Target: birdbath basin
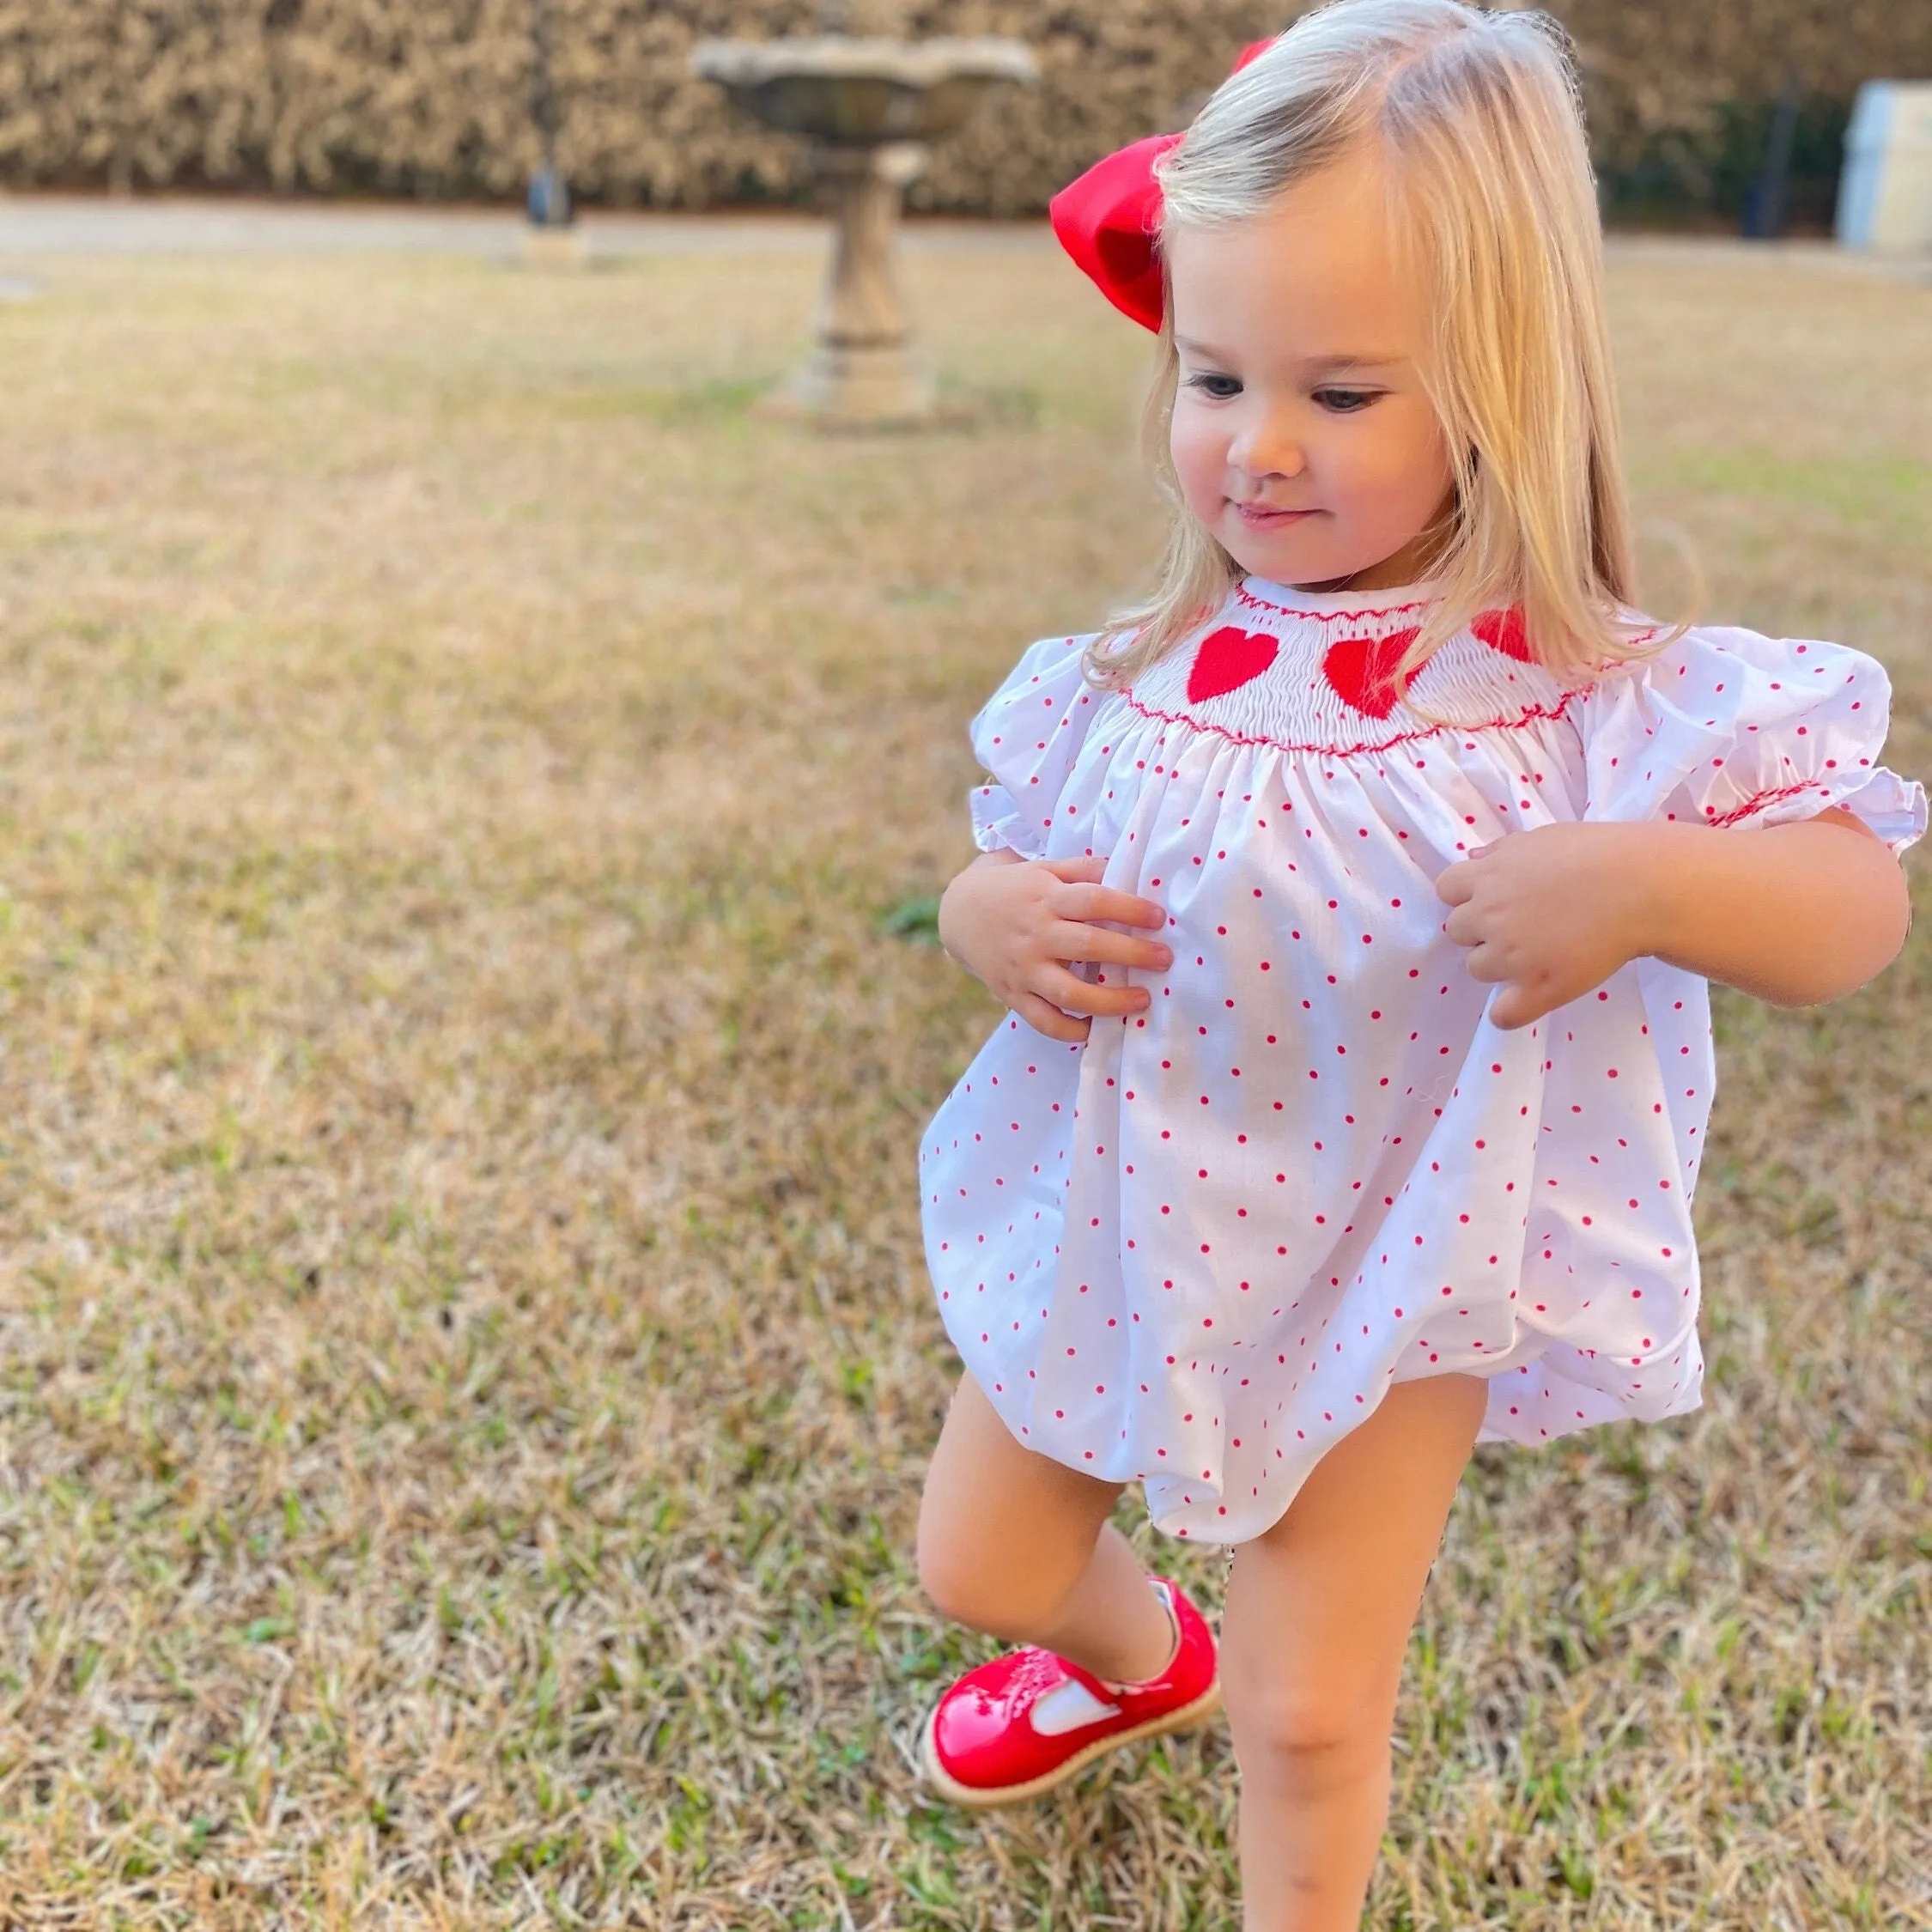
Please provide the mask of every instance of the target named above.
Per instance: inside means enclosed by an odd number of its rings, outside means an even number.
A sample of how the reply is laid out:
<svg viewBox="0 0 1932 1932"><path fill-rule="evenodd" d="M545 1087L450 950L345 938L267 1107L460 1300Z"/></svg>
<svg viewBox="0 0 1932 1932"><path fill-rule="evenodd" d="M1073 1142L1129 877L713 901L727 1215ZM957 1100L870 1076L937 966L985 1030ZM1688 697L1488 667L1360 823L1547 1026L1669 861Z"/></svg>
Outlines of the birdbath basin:
<svg viewBox="0 0 1932 1932"><path fill-rule="evenodd" d="M916 354L894 272L895 244L903 189L925 166L927 142L957 129L997 84L1035 82L1039 74L1031 52L1019 42L991 38L908 41L833 35L764 42L701 40L691 52L693 70L722 86L732 101L772 127L811 139L814 171L829 192L835 224L835 247L816 322L816 344L810 360L770 401L775 407L833 426L872 426L927 421L934 409L931 374Z"/></svg>

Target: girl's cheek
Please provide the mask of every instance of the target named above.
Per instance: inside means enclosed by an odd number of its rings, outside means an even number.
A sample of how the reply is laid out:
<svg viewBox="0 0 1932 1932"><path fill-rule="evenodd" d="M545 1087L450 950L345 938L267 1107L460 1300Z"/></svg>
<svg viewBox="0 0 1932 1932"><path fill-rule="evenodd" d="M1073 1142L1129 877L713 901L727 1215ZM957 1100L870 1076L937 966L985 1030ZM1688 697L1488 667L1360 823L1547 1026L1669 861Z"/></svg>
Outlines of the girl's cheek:
<svg viewBox="0 0 1932 1932"><path fill-rule="evenodd" d="M1177 411L1169 440L1170 454L1185 499L1198 515L1204 513L1203 505L1218 511L1225 452L1206 425L1186 422Z"/></svg>

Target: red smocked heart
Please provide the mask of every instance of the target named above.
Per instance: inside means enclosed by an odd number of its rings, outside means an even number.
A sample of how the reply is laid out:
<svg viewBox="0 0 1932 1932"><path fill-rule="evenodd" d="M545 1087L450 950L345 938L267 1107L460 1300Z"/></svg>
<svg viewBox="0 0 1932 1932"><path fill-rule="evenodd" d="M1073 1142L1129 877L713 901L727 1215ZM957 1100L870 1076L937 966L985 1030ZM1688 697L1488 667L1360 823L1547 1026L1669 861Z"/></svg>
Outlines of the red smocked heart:
<svg viewBox="0 0 1932 1932"><path fill-rule="evenodd" d="M1394 674L1404 653L1419 633L1417 627L1410 627L1380 639L1352 637L1338 641L1324 655L1323 671L1334 691L1355 709L1378 719L1387 719L1398 696Z"/></svg>
<svg viewBox="0 0 1932 1932"><path fill-rule="evenodd" d="M1472 629L1475 635L1486 645L1518 661L1529 662L1532 659L1522 608L1514 607L1482 612L1473 621Z"/></svg>
<svg viewBox="0 0 1932 1932"><path fill-rule="evenodd" d="M1279 652L1278 640L1264 634L1248 633L1230 625L1211 633L1199 646L1188 679L1187 696L1190 702L1198 702L1230 691L1258 677L1268 668Z"/></svg>

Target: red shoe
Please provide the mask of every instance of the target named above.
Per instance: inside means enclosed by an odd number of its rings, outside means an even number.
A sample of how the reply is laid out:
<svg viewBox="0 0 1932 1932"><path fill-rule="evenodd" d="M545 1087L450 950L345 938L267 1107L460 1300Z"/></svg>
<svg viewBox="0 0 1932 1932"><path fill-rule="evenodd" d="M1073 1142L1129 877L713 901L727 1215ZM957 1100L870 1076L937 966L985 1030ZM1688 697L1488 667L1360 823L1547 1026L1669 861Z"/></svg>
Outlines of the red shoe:
<svg viewBox="0 0 1932 1932"><path fill-rule="evenodd" d="M922 1756L925 1777L941 1795L963 1806L985 1808L1031 1800L1070 1778L1107 1750L1148 1737L1197 1727L1221 1704L1215 1640L1205 1619L1170 1579L1151 1579L1173 1613L1181 1634L1177 1651L1162 1675L1135 1685L1114 1685L1053 1652L1032 1645L1003 1655L967 1673L941 1697L925 1725Z"/></svg>

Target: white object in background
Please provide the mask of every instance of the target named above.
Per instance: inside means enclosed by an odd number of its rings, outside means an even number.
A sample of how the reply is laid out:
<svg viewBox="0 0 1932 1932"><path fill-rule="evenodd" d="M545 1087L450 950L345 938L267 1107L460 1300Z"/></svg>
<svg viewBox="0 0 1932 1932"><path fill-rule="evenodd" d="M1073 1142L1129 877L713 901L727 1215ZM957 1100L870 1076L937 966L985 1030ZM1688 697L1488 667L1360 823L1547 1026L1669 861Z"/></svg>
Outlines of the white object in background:
<svg viewBox="0 0 1932 1932"><path fill-rule="evenodd" d="M1894 253L1932 249L1932 82L1872 82L1862 84L1847 131L1836 217L1837 239L1847 246Z"/></svg>

